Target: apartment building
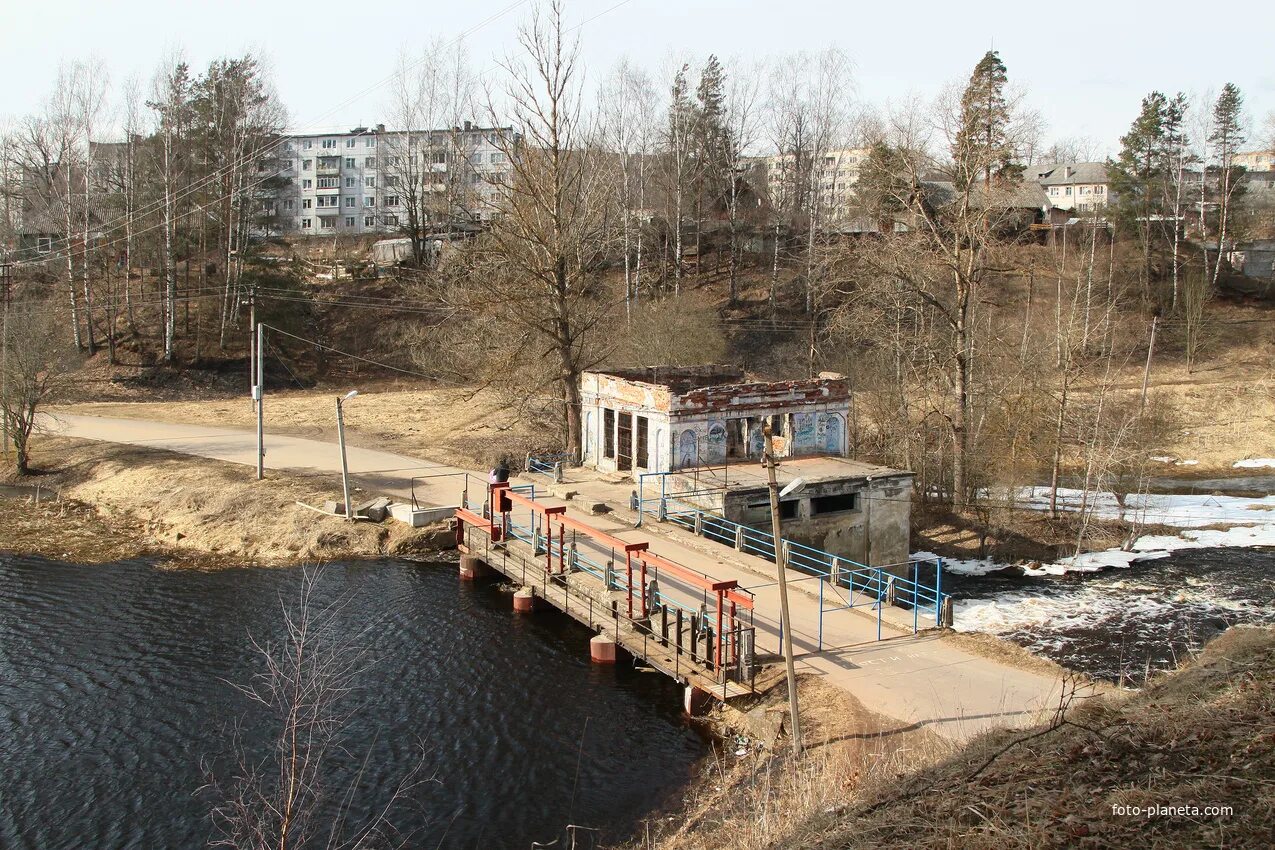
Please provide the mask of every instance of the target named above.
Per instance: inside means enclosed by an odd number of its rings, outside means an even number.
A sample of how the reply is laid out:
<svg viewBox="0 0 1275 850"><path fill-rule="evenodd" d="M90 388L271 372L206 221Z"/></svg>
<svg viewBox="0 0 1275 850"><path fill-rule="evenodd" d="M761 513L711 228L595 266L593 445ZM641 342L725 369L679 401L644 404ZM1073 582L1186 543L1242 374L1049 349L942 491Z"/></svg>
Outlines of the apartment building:
<svg viewBox="0 0 1275 850"><path fill-rule="evenodd" d="M284 182L271 202L279 231L299 235L354 235L396 232L412 197L447 194L448 201L477 221L489 217L498 195L500 183L511 171L501 140L512 137L512 128L484 128L466 121L462 127L436 130L387 131L383 125L355 128L347 132L302 134L286 137L276 155L277 174Z"/></svg>
<svg viewBox="0 0 1275 850"><path fill-rule="evenodd" d="M813 181L819 193L820 205L831 223L853 220L854 185L858 182L860 169L870 153L867 148L847 148L825 151L819 156ZM765 168L768 191L773 206L783 206L786 199L802 194L794 184L798 177L798 159L793 153L763 157L762 162Z"/></svg>
<svg viewBox="0 0 1275 850"><path fill-rule="evenodd" d="M1249 171L1257 171L1262 172L1275 171L1275 150L1251 150L1234 153L1233 164L1244 167Z"/></svg>
<svg viewBox="0 0 1275 850"><path fill-rule="evenodd" d="M1023 179L1037 182L1044 191L1051 207L1062 210L1083 213L1095 211L1109 204L1109 182L1106 164L1099 162L1075 162L1027 166Z"/></svg>

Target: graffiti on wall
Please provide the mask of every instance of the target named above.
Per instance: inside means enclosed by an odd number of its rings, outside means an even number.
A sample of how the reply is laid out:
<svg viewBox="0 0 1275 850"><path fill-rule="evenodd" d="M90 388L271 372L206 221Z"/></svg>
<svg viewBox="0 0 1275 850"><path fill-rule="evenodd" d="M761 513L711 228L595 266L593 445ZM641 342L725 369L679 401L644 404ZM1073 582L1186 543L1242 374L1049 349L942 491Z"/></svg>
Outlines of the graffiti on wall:
<svg viewBox="0 0 1275 850"><path fill-rule="evenodd" d="M691 467L698 464L697 435L695 430L688 428L681 432L678 439L676 465L678 469Z"/></svg>
<svg viewBox="0 0 1275 850"><path fill-rule="evenodd" d="M727 449L727 439L726 424L720 420L709 423L704 458L707 463L721 463L725 461Z"/></svg>

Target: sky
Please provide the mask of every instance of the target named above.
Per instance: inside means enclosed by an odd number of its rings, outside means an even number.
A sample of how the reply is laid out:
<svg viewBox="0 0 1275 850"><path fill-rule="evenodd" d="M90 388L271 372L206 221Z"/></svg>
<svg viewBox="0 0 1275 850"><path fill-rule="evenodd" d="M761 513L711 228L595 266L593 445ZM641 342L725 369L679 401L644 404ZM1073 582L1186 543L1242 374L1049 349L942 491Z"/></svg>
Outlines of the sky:
<svg viewBox="0 0 1275 850"><path fill-rule="evenodd" d="M750 59L839 45L854 64L855 100L879 106L914 96L931 97L947 84L962 82L987 48L998 49L1014 84L1026 89L1029 105L1045 119L1047 140L1089 137L1101 153L1114 153L1147 91L1214 92L1229 80L1242 89L1257 139L1275 104L1275 68L1267 43L1275 15L1267 2L1223 2L1219 22L1210 6L1173 0L1053 6L981 2L856 3L838 0L566 0L568 20L580 24L582 55L589 78L599 82L623 54L657 75L672 55ZM116 85L135 74L147 80L161 58L179 49L196 70L215 58L254 50L267 56L294 128L347 128L387 120L388 85L376 85L392 74L401 49L414 50L433 39L464 37L474 68L494 79L494 62L514 48L516 29L535 0L373 0L369 2L246 0L0 0L0 119L14 119L38 110L53 86L60 62L99 57Z"/></svg>

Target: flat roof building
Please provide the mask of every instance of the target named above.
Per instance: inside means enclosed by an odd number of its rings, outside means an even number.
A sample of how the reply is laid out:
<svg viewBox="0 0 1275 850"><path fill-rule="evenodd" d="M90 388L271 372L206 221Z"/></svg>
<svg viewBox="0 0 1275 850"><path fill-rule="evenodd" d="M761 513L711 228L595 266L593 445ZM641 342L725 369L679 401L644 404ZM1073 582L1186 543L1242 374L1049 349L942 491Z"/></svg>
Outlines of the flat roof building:
<svg viewBox="0 0 1275 850"><path fill-rule="evenodd" d="M768 530L770 523L768 483L760 461L764 448L763 426L772 426L781 482L801 477L806 485L780 503L787 538L864 564L883 565L907 562L910 525L911 473L848 459L847 427L851 398L843 376L826 373L817 378L762 382L746 380L743 370L734 366L716 366L628 368L586 372L582 378L582 461L585 466L637 480L659 472L664 485L647 480L646 499L661 492L739 523Z"/></svg>

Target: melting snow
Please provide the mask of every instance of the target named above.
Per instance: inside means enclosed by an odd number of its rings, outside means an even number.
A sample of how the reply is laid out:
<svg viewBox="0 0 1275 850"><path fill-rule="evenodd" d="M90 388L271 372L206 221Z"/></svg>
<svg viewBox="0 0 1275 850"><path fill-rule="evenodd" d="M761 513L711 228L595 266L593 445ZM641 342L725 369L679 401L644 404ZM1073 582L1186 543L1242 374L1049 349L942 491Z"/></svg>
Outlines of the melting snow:
<svg viewBox="0 0 1275 850"><path fill-rule="evenodd" d="M1198 548L1275 546L1275 495L1253 498L1197 494L1129 495L1122 507L1111 493L1090 493L1086 506L1097 516L1106 519L1119 519L1171 526L1183 529L1180 535L1146 535L1137 539L1130 551L1115 549L1085 553L1050 564L1014 565L986 559L943 559L944 568L951 573L978 576L1013 567L1030 576L1061 575L1070 572L1093 572L1111 568L1127 568L1135 563L1166 557L1173 551ZM1049 506L1049 488L1024 488L1017 495L1020 504L1031 509L1047 510ZM1065 510L1079 510L1084 495L1081 490L1059 488L1058 494L1059 508ZM915 553L913 559L935 558L931 552ZM1208 529L1204 526L1231 526L1221 530Z"/></svg>
<svg viewBox="0 0 1275 850"><path fill-rule="evenodd" d="M1275 468L1275 459L1269 458L1255 458L1236 461L1233 465L1233 468L1246 468L1250 469Z"/></svg>

